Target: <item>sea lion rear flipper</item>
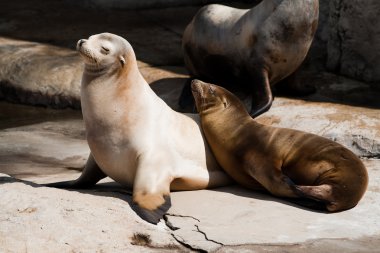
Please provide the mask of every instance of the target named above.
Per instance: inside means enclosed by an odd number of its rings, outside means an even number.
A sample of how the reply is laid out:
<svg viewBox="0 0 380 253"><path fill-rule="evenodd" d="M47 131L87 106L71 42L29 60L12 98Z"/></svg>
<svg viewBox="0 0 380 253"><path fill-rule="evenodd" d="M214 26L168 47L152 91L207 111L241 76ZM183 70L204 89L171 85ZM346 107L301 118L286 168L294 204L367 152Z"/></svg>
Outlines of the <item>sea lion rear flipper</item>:
<svg viewBox="0 0 380 253"><path fill-rule="evenodd" d="M273 97L269 81L268 73L267 70L263 69L259 71L255 71L252 75L252 84L253 88L252 95L252 102L250 114L252 118L254 118L260 115L269 110L271 106L273 101Z"/></svg>
<svg viewBox="0 0 380 253"><path fill-rule="evenodd" d="M106 177L106 176L96 163L91 153L90 154L84 169L81 175L78 179L71 181L56 182L54 183L44 184L43 186L49 187L60 188L75 188L79 189L82 188L86 188L94 185L100 180Z"/></svg>
<svg viewBox="0 0 380 253"><path fill-rule="evenodd" d="M334 199L332 193L333 189L331 185L325 184L321 184L323 185L307 186L296 186L297 190L301 192L303 196L301 197L311 199L315 201L324 203L326 208L330 210L328 211L333 211L334 201Z"/></svg>

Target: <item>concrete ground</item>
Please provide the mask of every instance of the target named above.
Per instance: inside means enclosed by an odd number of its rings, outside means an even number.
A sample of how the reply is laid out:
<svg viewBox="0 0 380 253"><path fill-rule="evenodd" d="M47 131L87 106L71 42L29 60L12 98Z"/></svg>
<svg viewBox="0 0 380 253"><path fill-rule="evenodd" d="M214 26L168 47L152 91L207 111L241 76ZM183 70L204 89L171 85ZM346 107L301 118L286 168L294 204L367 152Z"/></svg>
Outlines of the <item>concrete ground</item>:
<svg viewBox="0 0 380 253"><path fill-rule="evenodd" d="M213 252L377 252L380 245L380 136L380 94L367 84L308 67L298 74L302 82L311 83L318 89L317 93L303 98L277 97L270 111L257 119L261 122L270 125L293 128L315 133L340 142L361 157L368 170L370 178L367 192L356 208L336 214L328 214L305 209L266 194L252 192L235 185L211 190L172 193L172 206L164 220L156 226L147 223L139 218L130 207L131 192L106 179L93 190L71 191L41 187L37 184L77 178L89 153L80 111L66 108L62 110L0 102L0 252L186 252L190 251ZM178 109L178 96L188 75L183 65L180 44L182 31L199 7L186 7L139 11L86 9L60 1L26 1L0 2L0 98L12 102L78 108L80 99L78 94L82 65L74 49L77 40L99 32L113 32L128 39L136 53L140 70L157 94L174 109Z"/></svg>

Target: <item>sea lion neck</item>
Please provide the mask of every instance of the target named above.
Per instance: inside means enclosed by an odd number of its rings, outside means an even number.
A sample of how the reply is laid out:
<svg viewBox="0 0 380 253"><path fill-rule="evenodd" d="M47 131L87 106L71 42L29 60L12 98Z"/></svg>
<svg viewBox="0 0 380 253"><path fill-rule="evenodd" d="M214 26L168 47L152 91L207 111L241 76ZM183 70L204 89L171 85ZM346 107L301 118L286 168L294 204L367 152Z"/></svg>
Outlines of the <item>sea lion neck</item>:
<svg viewBox="0 0 380 253"><path fill-rule="evenodd" d="M121 77L128 78L133 78L138 77L139 79L141 75L136 65L137 64L126 64L123 66L114 66L119 63L114 63L109 65L96 68L92 67L91 65L85 64L84 70L82 78L82 86L92 85L96 83L101 83L105 79L113 78L117 77L118 81Z"/></svg>

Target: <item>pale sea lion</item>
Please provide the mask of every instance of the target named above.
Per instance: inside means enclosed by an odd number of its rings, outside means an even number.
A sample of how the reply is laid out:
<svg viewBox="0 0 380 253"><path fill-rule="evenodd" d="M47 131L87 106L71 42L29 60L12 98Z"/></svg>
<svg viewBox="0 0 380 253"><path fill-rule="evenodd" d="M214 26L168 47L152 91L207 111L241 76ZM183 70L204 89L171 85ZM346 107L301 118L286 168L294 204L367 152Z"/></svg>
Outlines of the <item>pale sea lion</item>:
<svg viewBox="0 0 380 253"><path fill-rule="evenodd" d="M260 4L250 9L238 9L222 5L212 4L201 8L187 27L184 32L182 44L185 64L191 77L218 84L233 89L238 86L252 94L251 116L255 117L270 109L273 99L272 86L292 74L303 62L308 52L318 25L319 9L319 0L263 0ZM186 83L180 98L180 106L185 107L191 97L190 81ZM289 87L285 89L291 88L299 94L304 95L313 91L309 86ZM233 87L228 85L233 83Z"/></svg>
<svg viewBox="0 0 380 253"><path fill-rule="evenodd" d="M222 171L212 155L204 139L200 126L199 116L195 114L186 115L175 112L154 93L139 71L132 46L124 38L108 33L101 33L78 41L77 49L84 61L85 65L81 87L81 103L88 143L91 153L81 177L74 181L53 183L47 186L78 188L88 187L95 184L101 179L107 176L126 187L133 187L133 199L137 213L146 220L152 223L157 223L170 206L169 190L195 190L226 185L230 182L229 177Z"/></svg>
<svg viewBox="0 0 380 253"><path fill-rule="evenodd" d="M323 204L328 211L334 212L352 208L359 202L367 188L368 179L367 170L359 158L348 149L335 142L317 135L291 129L279 128L259 124L252 119L243 105L238 98L224 88L198 81L193 81L192 88L197 108L201 117L201 123L207 140L217 160L225 171L240 184L252 189L265 189L275 196L294 198L308 198Z"/></svg>

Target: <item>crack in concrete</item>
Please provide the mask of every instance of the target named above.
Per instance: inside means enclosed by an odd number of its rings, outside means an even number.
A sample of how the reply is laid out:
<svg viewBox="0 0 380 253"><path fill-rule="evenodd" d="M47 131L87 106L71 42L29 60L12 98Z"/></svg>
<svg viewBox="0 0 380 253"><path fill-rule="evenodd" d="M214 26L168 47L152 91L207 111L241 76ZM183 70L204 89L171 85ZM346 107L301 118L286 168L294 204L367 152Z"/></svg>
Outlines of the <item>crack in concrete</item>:
<svg viewBox="0 0 380 253"><path fill-rule="evenodd" d="M215 243L219 245L224 246L224 244L217 241L213 240L209 238L208 237L206 233L204 231L200 230L199 226L197 225L193 225L197 228L197 232L198 232L204 235L205 239L208 241Z"/></svg>
<svg viewBox="0 0 380 253"><path fill-rule="evenodd" d="M186 241L180 236L178 236L180 238L176 238L178 237L173 233L171 233L172 237L179 243L185 247L193 251L202 253L206 253L208 252L204 250L199 248L195 248L189 244L184 242Z"/></svg>
<svg viewBox="0 0 380 253"><path fill-rule="evenodd" d="M326 132L332 128L334 127L332 127L332 123L333 122L329 121L328 125L324 127L323 126L323 130L322 128L318 133L318 135L322 135L326 133Z"/></svg>
<svg viewBox="0 0 380 253"><path fill-rule="evenodd" d="M200 222L200 220L192 216L190 216L175 214L168 213L164 215L164 220L166 225L170 230L175 231L182 228L174 226L170 221L169 222L168 216L184 218L189 218L194 220L198 222ZM173 233L171 233L172 237L179 243L185 247L198 252L207 252L207 251L201 248L197 248L187 243L185 239L180 236ZM222 246L224 246L224 244L209 238L205 232L201 230L197 224L194 224L194 227L197 229L192 231L197 232L204 236L205 240L216 244Z"/></svg>
<svg viewBox="0 0 380 253"><path fill-rule="evenodd" d="M180 218L190 218L196 220L198 222L200 222L200 220L192 216L180 215L178 214L166 213L165 216L182 217Z"/></svg>
<svg viewBox="0 0 380 253"><path fill-rule="evenodd" d="M167 215L164 215L163 219L164 219L166 225L170 230L174 231L180 229L179 227L175 227L169 220L167 217Z"/></svg>
<svg viewBox="0 0 380 253"><path fill-rule="evenodd" d="M178 217L185 218L190 218L199 222L201 221L191 216L178 215L176 214L166 213L163 218L164 218L165 224L170 230L175 231L181 228L175 226L169 221L168 216ZM189 244L185 242L186 240L180 236L176 235L173 233L171 233L171 236L179 243L185 247L193 251L203 253L208 251L198 248L196 248Z"/></svg>

